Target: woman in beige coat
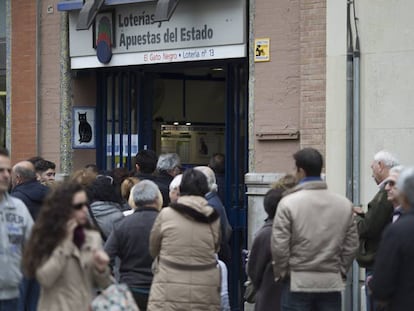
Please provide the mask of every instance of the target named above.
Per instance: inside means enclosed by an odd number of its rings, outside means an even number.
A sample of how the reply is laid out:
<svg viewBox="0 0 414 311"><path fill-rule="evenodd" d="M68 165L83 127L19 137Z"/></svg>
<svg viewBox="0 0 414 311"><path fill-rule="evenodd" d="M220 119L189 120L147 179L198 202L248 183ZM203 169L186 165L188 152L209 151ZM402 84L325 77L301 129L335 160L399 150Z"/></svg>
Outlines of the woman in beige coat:
<svg viewBox="0 0 414 311"><path fill-rule="evenodd" d="M208 206L204 196L209 190L204 174L189 168L183 175L180 187L180 196L177 203L173 203L162 209L154 224L150 237L150 252L152 256L156 257L154 267L154 277L150 292L148 311L167 311L180 310L215 311L220 310L220 272L215 255L219 251L220 239L220 226L219 215L212 207Z"/></svg>
<svg viewBox="0 0 414 311"><path fill-rule="evenodd" d="M25 272L29 277L36 277L41 287L41 291L38 310L80 311L87 310L93 298L93 288L98 287L104 288L111 283L108 265L109 259L102 249L102 242L99 232L92 230L87 218L88 206L86 193L79 184L72 182L59 185L48 197L33 228L32 234L24 254L23 264Z"/></svg>

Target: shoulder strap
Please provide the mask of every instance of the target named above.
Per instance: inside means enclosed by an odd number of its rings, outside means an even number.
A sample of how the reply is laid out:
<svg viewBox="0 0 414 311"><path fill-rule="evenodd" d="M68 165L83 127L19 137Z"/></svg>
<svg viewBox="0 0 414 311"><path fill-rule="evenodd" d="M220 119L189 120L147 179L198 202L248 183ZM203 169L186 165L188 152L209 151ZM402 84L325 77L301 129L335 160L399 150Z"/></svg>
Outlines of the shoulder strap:
<svg viewBox="0 0 414 311"><path fill-rule="evenodd" d="M90 205L88 205L88 208L89 214L93 222L93 223L95 226L99 231L104 242L107 238L106 237L102 230L98 224L96 219L93 213L92 209Z"/></svg>

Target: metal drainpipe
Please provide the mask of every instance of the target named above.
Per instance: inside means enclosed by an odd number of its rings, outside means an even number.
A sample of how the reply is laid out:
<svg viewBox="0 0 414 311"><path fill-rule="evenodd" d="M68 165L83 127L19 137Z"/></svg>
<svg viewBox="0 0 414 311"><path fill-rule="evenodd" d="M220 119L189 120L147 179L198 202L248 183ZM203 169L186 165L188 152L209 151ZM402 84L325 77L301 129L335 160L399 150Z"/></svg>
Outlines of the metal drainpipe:
<svg viewBox="0 0 414 311"><path fill-rule="evenodd" d="M360 135L360 60L359 39L357 34L354 53L353 64L353 126L353 201L356 206L360 205ZM353 290L354 300L354 310L359 310L358 305L359 299L356 298L359 297L359 267L355 260L353 266L353 282L354 286Z"/></svg>
<svg viewBox="0 0 414 311"><path fill-rule="evenodd" d="M61 15L60 32L61 36L60 59L61 66L60 75L61 86L60 87L61 104L60 109L60 122L61 126L60 133L61 140L60 151L60 171L64 178L70 175L72 168L72 150L71 146L72 138L72 134L71 130L72 126L72 118L70 90L70 81L71 83L69 60L69 40L68 17L68 12L62 12Z"/></svg>
<svg viewBox="0 0 414 311"><path fill-rule="evenodd" d="M351 5L355 5L352 1L348 1L347 6L347 109L346 132L346 142L347 146L346 157L346 193L348 198L356 205L360 205L360 119L359 96L359 40L357 36L355 50L353 46L353 39L351 23ZM358 263L354 261L352 267L352 297L347 296L346 305L346 310L358 311L360 308L360 290L359 273L360 269ZM352 302L352 310L351 307L351 300Z"/></svg>

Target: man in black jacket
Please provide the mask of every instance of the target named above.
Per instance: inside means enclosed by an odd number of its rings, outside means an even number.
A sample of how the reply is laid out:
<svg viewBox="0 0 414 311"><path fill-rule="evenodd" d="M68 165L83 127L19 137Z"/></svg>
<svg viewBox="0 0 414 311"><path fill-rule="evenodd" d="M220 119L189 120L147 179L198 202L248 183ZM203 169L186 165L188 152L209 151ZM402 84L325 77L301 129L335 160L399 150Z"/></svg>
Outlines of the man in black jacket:
<svg viewBox="0 0 414 311"><path fill-rule="evenodd" d="M33 219L36 220L38 214L41 208L43 201L49 190L49 188L43 185L37 181L35 169L32 163L28 161L21 161L14 165L12 172L12 188L11 195L20 199L24 202L28 209Z"/></svg>
<svg viewBox="0 0 414 311"><path fill-rule="evenodd" d="M389 226L385 231L377 254L374 269L374 274L371 280L368 281L369 286L372 290L374 298L388 304L387 310L392 311L409 311L413 310L414 302L413 287L414 289L414 247L414 168L412 167L403 170L397 182L397 187L400 192L400 198L402 206L406 212L400 217L398 221Z"/></svg>
<svg viewBox="0 0 414 311"><path fill-rule="evenodd" d="M18 198L24 202L28 209L33 219L36 220L42 206L44 200L49 190L49 188L40 183L37 179L34 165L29 161L21 161L14 165L12 169L12 188L11 195ZM37 310L37 305L40 292L40 287L38 283L35 279L31 279L23 278L23 279L19 286L20 296L18 310Z"/></svg>
<svg viewBox="0 0 414 311"><path fill-rule="evenodd" d="M399 164L397 159L388 151L382 150L375 155L371 166L372 172L372 176L377 184L379 189L377 193L374 197L368 204L368 208L365 214L360 207L354 207L354 211L357 215L356 219L357 223L360 242L360 246L356 258L360 266L366 269L366 277L372 276L376 255L383 232L386 226L392 221L393 209L392 203L388 200L385 188L385 182L389 174L389 170L393 167ZM371 298L367 293L367 310L371 310L371 302ZM375 303L374 303L372 310L379 311Z"/></svg>

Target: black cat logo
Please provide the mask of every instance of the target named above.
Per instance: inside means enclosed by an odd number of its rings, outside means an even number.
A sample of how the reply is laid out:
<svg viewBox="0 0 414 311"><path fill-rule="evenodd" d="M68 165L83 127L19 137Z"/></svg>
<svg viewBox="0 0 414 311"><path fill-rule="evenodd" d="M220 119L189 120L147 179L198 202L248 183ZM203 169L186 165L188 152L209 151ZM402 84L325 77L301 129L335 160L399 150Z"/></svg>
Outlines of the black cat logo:
<svg viewBox="0 0 414 311"><path fill-rule="evenodd" d="M79 143L88 143L91 141L92 137L92 129L90 124L88 123L87 118L87 112L83 113L78 113L79 127L78 126L79 136Z"/></svg>

